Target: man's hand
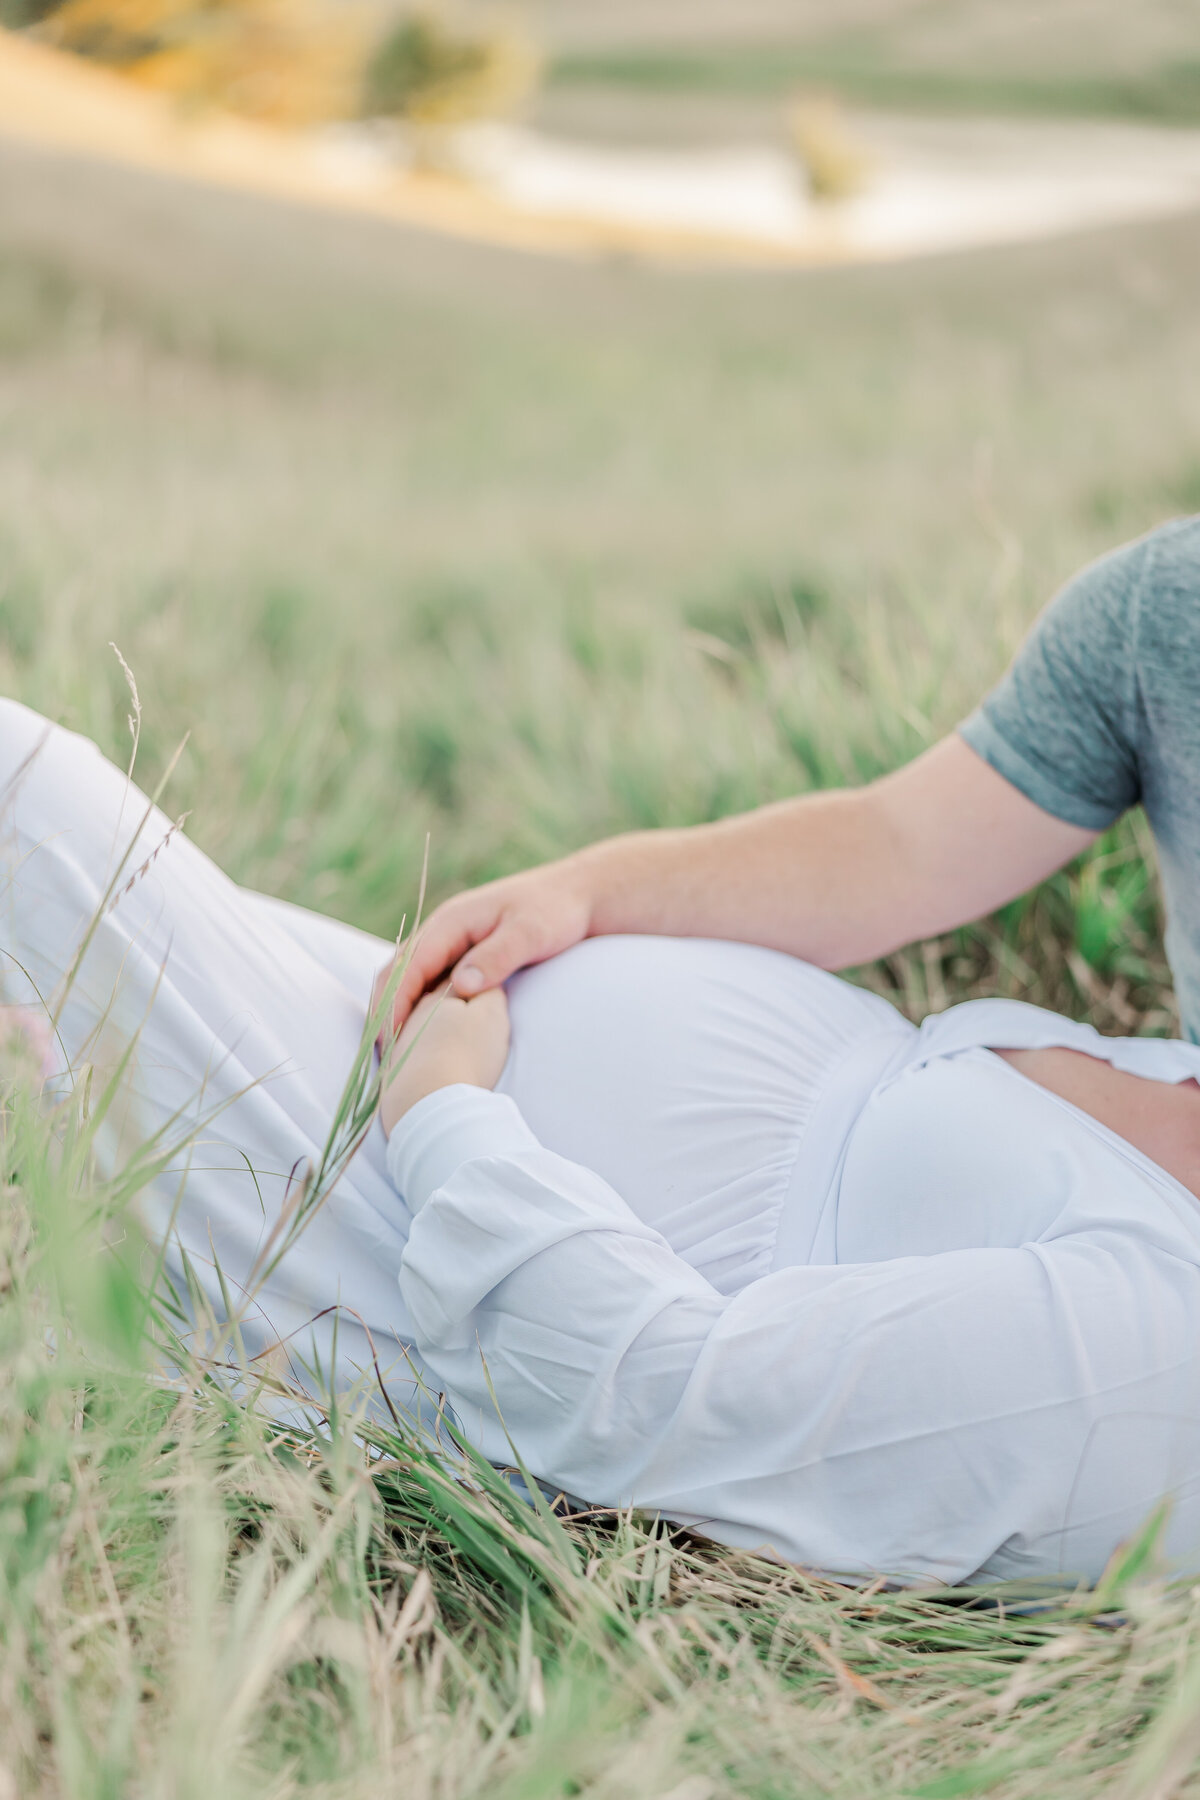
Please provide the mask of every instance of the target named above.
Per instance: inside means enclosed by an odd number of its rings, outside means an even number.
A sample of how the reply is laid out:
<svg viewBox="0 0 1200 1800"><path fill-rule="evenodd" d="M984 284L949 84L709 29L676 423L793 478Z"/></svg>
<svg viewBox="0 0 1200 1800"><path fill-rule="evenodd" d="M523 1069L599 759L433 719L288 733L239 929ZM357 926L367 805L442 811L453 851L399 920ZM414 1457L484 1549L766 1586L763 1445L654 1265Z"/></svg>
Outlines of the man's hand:
<svg viewBox="0 0 1200 1800"><path fill-rule="evenodd" d="M421 1000L385 1058L381 1116L385 1132L389 1135L400 1118L422 1098L442 1087L463 1083L493 1089L503 1070L509 1048L509 1021L507 1001L502 990L493 990L469 1002L459 999L444 989Z"/></svg>
<svg viewBox="0 0 1200 1800"><path fill-rule="evenodd" d="M591 923L591 903L582 871L571 858L496 881L453 897L435 910L419 930L409 965L395 996L391 1031L399 1030L422 995L449 972L454 993L466 1000L498 986L519 968L563 952L588 935ZM375 1005L390 971L385 969L376 983Z"/></svg>

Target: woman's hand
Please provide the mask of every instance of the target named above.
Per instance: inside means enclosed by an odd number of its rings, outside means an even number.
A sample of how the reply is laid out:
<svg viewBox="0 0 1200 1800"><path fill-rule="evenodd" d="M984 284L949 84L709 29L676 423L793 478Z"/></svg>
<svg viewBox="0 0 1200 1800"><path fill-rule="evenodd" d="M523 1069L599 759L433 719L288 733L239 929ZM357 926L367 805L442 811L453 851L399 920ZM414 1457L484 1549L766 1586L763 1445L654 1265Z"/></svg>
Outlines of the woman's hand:
<svg viewBox="0 0 1200 1800"><path fill-rule="evenodd" d="M582 858L570 858L492 882L486 886L457 895L437 908L420 929L393 1004L392 1029L399 1030L424 992L451 970L454 992L466 999L492 989L520 968L561 953L589 934L592 902ZM374 1000L376 1005L391 971L385 968L376 982Z"/></svg>
<svg viewBox="0 0 1200 1800"><path fill-rule="evenodd" d="M495 988L469 1001L457 998L444 987L420 1001L384 1057L384 1078L381 1102L381 1120L388 1136L402 1116L418 1101L439 1088L460 1083L493 1089L504 1067L509 1048L509 1019L507 999L502 988Z"/></svg>

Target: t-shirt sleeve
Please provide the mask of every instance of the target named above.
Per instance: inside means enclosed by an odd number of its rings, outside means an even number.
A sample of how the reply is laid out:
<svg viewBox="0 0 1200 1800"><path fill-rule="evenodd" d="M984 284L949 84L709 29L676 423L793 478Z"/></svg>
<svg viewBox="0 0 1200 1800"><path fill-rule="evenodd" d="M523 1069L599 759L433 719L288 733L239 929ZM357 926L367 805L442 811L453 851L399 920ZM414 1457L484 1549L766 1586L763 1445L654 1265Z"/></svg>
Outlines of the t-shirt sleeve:
<svg viewBox="0 0 1200 1800"><path fill-rule="evenodd" d="M1002 681L958 730L965 741L1024 795L1052 815L1085 829L1102 830L1141 799L1136 633L1140 598L1154 541L1145 538L1112 553L1078 573L1043 612Z"/></svg>

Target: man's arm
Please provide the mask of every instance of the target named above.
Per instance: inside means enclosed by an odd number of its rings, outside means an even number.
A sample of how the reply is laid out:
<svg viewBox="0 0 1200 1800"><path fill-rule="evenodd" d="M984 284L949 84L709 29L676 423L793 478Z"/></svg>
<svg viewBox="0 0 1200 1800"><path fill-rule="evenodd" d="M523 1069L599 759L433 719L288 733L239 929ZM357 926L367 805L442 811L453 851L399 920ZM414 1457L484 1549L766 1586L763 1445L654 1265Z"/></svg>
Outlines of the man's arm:
<svg viewBox="0 0 1200 1800"><path fill-rule="evenodd" d="M422 930L396 1003L399 1023L428 985L452 968L457 991L471 996L591 935L631 932L726 938L761 943L835 969L864 961L987 913L1063 865L1141 796L1138 624L1143 594L1152 591L1160 531L1121 548L1081 571L1043 613L1001 683L959 730L908 766L866 787L804 796L708 826L633 834L604 841L568 858L458 896L438 908Z"/></svg>
<svg viewBox="0 0 1200 1800"><path fill-rule="evenodd" d="M1042 879L1092 842L1096 832L1062 821L1032 802L957 736L949 737L903 769L863 788L811 794L706 826L636 833L603 841L569 857L459 895L440 906L423 926L397 1001L398 1022L433 981L452 967L456 991L469 996L496 985L525 964L544 960L588 936L629 933L726 938L766 945L830 968L852 965L982 915Z"/></svg>

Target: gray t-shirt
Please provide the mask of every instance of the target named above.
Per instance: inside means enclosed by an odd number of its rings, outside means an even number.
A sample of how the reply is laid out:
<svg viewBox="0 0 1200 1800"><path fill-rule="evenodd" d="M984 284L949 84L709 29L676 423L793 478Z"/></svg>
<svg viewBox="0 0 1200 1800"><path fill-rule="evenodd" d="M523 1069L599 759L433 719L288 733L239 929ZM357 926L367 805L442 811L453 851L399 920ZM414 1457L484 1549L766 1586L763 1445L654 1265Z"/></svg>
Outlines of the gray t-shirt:
<svg viewBox="0 0 1200 1800"><path fill-rule="evenodd" d="M1084 828L1101 830L1138 802L1143 805L1157 843L1168 916L1166 943L1186 1031L1200 1041L1200 516L1168 524L1082 570L1045 610L999 685L960 727L961 735L990 765L1045 811Z"/></svg>

